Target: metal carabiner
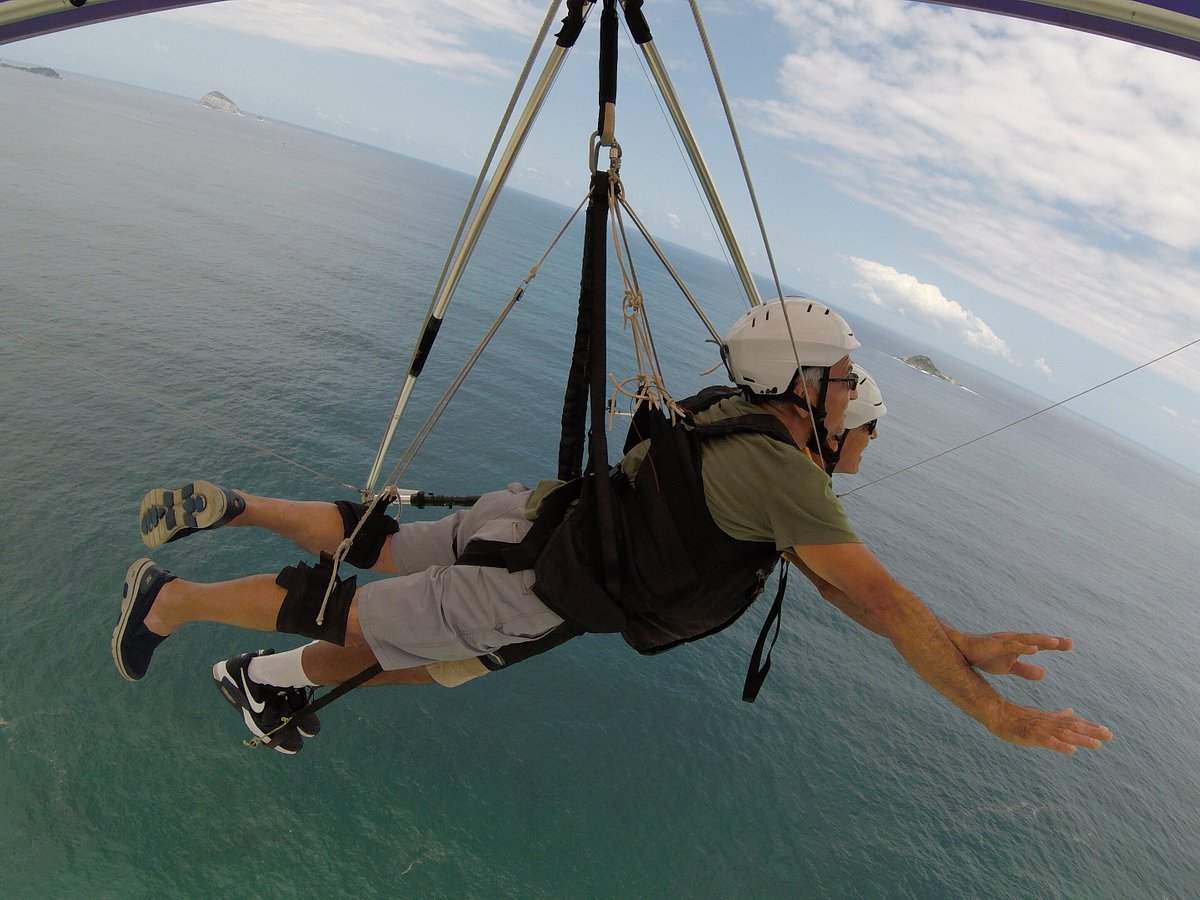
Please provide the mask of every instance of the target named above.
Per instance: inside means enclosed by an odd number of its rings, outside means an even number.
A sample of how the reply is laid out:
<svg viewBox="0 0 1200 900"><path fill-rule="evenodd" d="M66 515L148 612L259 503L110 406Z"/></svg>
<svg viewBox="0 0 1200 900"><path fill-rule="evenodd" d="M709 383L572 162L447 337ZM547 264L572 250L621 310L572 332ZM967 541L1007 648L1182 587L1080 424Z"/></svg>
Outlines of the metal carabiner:
<svg viewBox="0 0 1200 900"><path fill-rule="evenodd" d="M622 153L619 143L614 140L608 145L601 143L599 130L591 134L590 140L590 170L593 175L598 173L600 147L609 146L609 154L610 172L619 173Z"/></svg>

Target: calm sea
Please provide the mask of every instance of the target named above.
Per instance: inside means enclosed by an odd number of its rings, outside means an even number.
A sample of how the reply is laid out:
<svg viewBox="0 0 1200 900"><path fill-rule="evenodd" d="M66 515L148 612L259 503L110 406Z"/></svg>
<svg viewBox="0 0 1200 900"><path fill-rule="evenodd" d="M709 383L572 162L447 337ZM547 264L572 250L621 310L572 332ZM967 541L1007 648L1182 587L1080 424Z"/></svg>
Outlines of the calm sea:
<svg viewBox="0 0 1200 900"><path fill-rule="evenodd" d="M739 701L740 681L762 610L715 639L648 660L600 636L455 691L430 688L361 690L327 710L324 731L295 758L241 747L242 727L210 684L210 663L241 650L299 641L194 625L164 644L146 681L130 685L118 677L108 651L125 566L143 552L134 521L143 490L201 476L264 493L335 499L365 478L470 182L460 174L277 123L219 113L183 100L79 78L56 81L0 69L0 615L0 896L141 898L246 895L310 897L1194 897L1200 894L1200 672L1195 651L1200 486L1193 477L1061 409L845 498L852 519L879 556L942 616L968 629L1037 627L1076 636L1076 651L1050 660L1044 683L1000 683L1018 702L1078 710L1116 731L1110 747L1069 758L1002 745L927 689L882 640L861 631L794 579L772 676L754 707ZM464 494L551 474L578 266L575 236L544 268L409 472L406 486ZM923 376L892 358L925 349L856 321L867 347L856 355L883 383L890 412L859 476L840 485L846 491L1029 413L1037 403L1006 383L939 357L974 393ZM566 210L519 194L504 201L461 288L396 444L402 448L484 328L564 221ZM219 531L161 549L158 560L186 577L217 580L293 564L299 553L277 537ZM642 266L660 352L679 394L701 385L716 356L664 277ZM674 260L721 327L742 309L724 266L679 250ZM243 441L303 463L302 470Z"/></svg>

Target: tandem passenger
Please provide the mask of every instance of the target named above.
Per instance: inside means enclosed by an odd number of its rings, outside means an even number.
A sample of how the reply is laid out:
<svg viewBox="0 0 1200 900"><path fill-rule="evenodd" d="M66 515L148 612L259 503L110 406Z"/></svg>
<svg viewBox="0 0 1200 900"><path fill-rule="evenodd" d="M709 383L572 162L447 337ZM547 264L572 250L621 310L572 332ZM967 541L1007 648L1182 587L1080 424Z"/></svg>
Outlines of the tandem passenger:
<svg viewBox="0 0 1200 900"><path fill-rule="evenodd" d="M921 679L999 739L1065 753L1102 746L1110 731L1067 710L1054 712L1013 704L974 670L1034 677L1020 656L1071 646L1068 639L1010 633L955 638L915 594L897 582L854 532L824 472L804 448L845 433L847 411L861 383L848 355L859 343L838 313L803 297L758 305L734 324L723 346L738 392L726 391L675 424L653 420L647 438L627 452L617 473L603 481L590 476L557 488L534 491L514 484L438 521L403 523L378 515L359 524L364 509L351 503L279 501L196 481L180 490L151 490L143 504L142 533L149 547L220 525L257 525L289 538L311 554L332 553L351 532L359 532L346 562L392 576L358 588L354 579L337 580L324 562L214 584L180 579L145 558L131 564L111 647L119 672L130 681L142 678L162 641L189 622L208 621L308 636L314 643L285 653L247 652L214 664L214 681L251 730L280 752L295 753L318 726L313 715L288 722L314 685L338 685L377 662L385 670L371 683L455 685L489 670L479 657L505 663L505 653L584 632L617 632L639 652L656 652L721 631L752 603L782 551L799 561L824 597L860 624L885 637Z"/></svg>

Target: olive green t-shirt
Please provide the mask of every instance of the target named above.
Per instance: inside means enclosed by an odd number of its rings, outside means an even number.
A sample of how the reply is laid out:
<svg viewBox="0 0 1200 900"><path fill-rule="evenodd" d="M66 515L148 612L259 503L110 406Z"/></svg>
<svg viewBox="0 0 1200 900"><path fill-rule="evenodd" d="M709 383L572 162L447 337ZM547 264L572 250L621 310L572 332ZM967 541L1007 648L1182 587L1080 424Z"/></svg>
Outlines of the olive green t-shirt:
<svg viewBox="0 0 1200 900"><path fill-rule="evenodd" d="M831 478L802 451L763 434L729 434L703 443L702 474L707 507L718 527L733 538L750 541L773 541L779 551L798 545L823 545L861 542L851 526L832 488ZM697 416L701 421L712 422L737 416L761 414L765 411L738 396L719 402ZM643 442L632 449L620 465L632 481L646 455L649 442Z"/></svg>

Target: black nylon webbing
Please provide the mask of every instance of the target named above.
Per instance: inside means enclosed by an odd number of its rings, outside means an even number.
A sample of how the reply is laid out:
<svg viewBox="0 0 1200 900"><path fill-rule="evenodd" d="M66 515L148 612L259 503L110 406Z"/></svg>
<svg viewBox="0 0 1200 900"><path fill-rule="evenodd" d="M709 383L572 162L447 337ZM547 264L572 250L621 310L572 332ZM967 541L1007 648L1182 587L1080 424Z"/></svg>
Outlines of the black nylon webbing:
<svg viewBox="0 0 1200 900"><path fill-rule="evenodd" d="M585 23L583 14L584 0L567 0L567 15L562 21L562 27L556 35L556 45L562 48L568 49L573 47Z"/></svg>
<svg viewBox="0 0 1200 900"><path fill-rule="evenodd" d="M381 673L383 669L381 665L376 663L344 682L332 688L320 697L290 715L286 724L273 732L271 736L290 728L294 728L302 716L313 714Z"/></svg>
<svg viewBox="0 0 1200 900"><path fill-rule="evenodd" d="M757 639L748 668L742 695L743 702L754 703L771 668L771 651L780 633L782 606L786 587L789 564L786 560L782 564L776 596ZM774 633L771 638L770 646L766 646L767 636L774 625Z"/></svg>
<svg viewBox="0 0 1200 900"><path fill-rule="evenodd" d="M606 105L616 103L617 85L617 59L618 19L614 0L605 0L600 25L599 73L599 107L597 131L602 135L606 133L605 124Z"/></svg>
<svg viewBox="0 0 1200 900"><path fill-rule="evenodd" d="M603 308L606 289L606 265L608 205L608 179L606 173L594 173L585 218L585 231L575 340L562 413L558 479L571 482L583 473L583 454L589 395L594 388L593 370L597 367L603 373L605 356L604 317L595 315L596 304Z"/></svg>

